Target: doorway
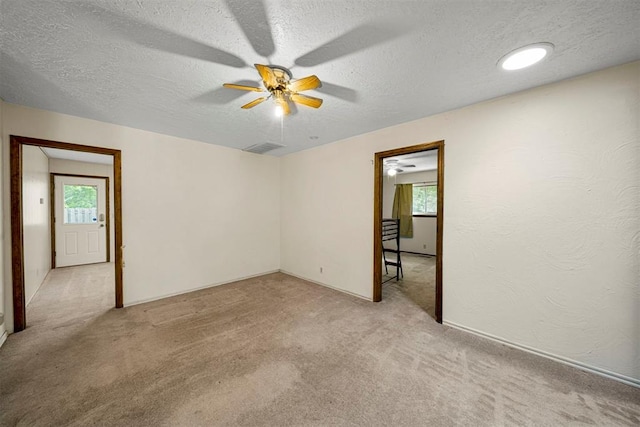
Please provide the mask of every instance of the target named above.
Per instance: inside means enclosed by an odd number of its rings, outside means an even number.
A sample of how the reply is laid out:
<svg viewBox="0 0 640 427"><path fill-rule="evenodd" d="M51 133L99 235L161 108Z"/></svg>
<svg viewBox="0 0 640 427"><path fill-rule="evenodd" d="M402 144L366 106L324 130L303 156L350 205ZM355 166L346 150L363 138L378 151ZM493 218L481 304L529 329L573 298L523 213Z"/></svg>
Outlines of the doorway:
<svg viewBox="0 0 640 427"><path fill-rule="evenodd" d="M109 177L51 173L51 224L52 268L109 262L110 211L109 202Z"/></svg>
<svg viewBox="0 0 640 427"><path fill-rule="evenodd" d="M119 150L31 138L11 135L10 140L10 177L11 229L12 255L12 279L14 322L14 333L26 329L25 277L24 250L23 198L23 146L30 146L67 150L80 153L91 153L112 156L113 182L113 210L115 270L115 308L121 308L123 304L122 219L121 196L121 151ZM104 224L107 229L107 217ZM95 222L99 224L98 215Z"/></svg>
<svg viewBox="0 0 640 427"><path fill-rule="evenodd" d="M374 168L374 234L373 301L378 302L382 300L382 272L383 246L382 241L383 231L382 227L383 213L383 189L384 161L389 158L428 151L437 150L437 181L436 185L437 201L435 256L435 318L438 323L442 323L442 258L443 224L444 168L444 141L437 141L429 143L422 144L375 153Z"/></svg>

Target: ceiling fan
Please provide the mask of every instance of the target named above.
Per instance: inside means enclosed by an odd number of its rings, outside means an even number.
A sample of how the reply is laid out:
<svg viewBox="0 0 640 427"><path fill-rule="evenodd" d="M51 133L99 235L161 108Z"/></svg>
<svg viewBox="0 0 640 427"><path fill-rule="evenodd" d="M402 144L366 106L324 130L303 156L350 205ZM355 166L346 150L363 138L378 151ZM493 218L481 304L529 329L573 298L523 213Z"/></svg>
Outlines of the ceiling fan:
<svg viewBox="0 0 640 427"><path fill-rule="evenodd" d="M321 82L317 76L313 75L296 80L291 81L292 75L287 68L274 65L268 65L254 64L262 79L264 88L228 83L223 84L224 87L234 89L258 92L265 92L265 89L270 93L268 96L258 98L242 106L243 109L249 109L265 101L270 98L274 99L278 107L277 112L281 115L287 115L291 113L290 102L307 106L314 108L319 108L322 104L322 99L301 94L299 92L315 89L321 87Z"/></svg>
<svg viewBox="0 0 640 427"><path fill-rule="evenodd" d="M389 159L384 161L384 169L387 170L387 175L392 176L396 175L397 173L404 172L404 168L413 168L417 167L413 164L407 164L400 162L396 159Z"/></svg>

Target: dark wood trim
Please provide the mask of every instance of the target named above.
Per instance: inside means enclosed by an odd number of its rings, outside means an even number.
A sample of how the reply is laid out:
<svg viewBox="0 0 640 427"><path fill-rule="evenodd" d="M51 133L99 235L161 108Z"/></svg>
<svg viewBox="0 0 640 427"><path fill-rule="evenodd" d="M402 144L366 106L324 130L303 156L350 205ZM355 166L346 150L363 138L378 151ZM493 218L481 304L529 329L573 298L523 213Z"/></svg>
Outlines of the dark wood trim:
<svg viewBox="0 0 640 427"><path fill-rule="evenodd" d="M115 302L116 308L123 308L123 270L124 266L123 257L123 239L122 216L122 191L121 187L122 183L121 172L121 151L114 149L114 163L113 167L114 189L114 215L115 219L114 223L115 229L114 238L115 242L115 283L116 287Z"/></svg>
<svg viewBox="0 0 640 427"><path fill-rule="evenodd" d="M107 262L111 262L111 221L110 190L111 192L110 185L110 181L109 177L104 177L105 181L106 193L106 217L107 215L106 222L106 258Z"/></svg>
<svg viewBox="0 0 640 427"><path fill-rule="evenodd" d="M76 177L83 178L87 178L94 179L92 178L101 179L105 179L109 180L110 179L108 176L92 175L76 174L62 173L54 172L50 172L51 175L61 176ZM86 162L81 162L84 163L88 163Z"/></svg>
<svg viewBox="0 0 640 427"><path fill-rule="evenodd" d="M55 193L54 176L50 172L50 201L49 205L50 209L50 233L51 255L51 269L57 268L56 267L55 242L55 208L54 204L55 200Z"/></svg>
<svg viewBox="0 0 640 427"><path fill-rule="evenodd" d="M20 136L11 135L11 138L15 138L21 145L28 145L69 150L74 151L88 152L96 154L112 155L113 157L116 153L120 153L121 150L77 144L40 139Z"/></svg>
<svg viewBox="0 0 640 427"><path fill-rule="evenodd" d="M439 147L444 145L444 140L425 143L412 146L398 148L376 153L376 156L378 156L382 159L390 157L398 156L402 155L415 153L423 151L428 151L441 148ZM438 176L439 179L439 173Z"/></svg>
<svg viewBox="0 0 640 427"><path fill-rule="evenodd" d="M443 224L444 170L444 140L400 148L375 153L374 164L374 228L373 293L373 301L377 302L382 300L382 248L381 233L382 219L383 159L390 157L438 149L438 155L437 185L438 197L437 231L436 244L436 321L442 324L442 304L443 294L442 290Z"/></svg>
<svg viewBox="0 0 640 427"><path fill-rule="evenodd" d="M427 218L437 218L437 214L435 215L416 214L415 214L411 215L414 217Z"/></svg>
<svg viewBox="0 0 640 427"><path fill-rule="evenodd" d="M23 225L22 206L23 208L22 191L22 146L19 141L12 136L10 139L10 175L11 209L11 233L13 293L13 320L15 332L24 330L26 326L26 310L24 280Z"/></svg>
<svg viewBox="0 0 640 427"><path fill-rule="evenodd" d="M113 156L114 194L115 256L115 306L120 309L123 305L122 223L121 192L121 154L120 150L54 141L11 135L10 140L10 183L12 267L12 281L14 316L14 333L26 329L26 313L24 289L24 255L22 211L23 207L22 192L22 146L27 145L79 151Z"/></svg>
<svg viewBox="0 0 640 427"><path fill-rule="evenodd" d="M106 227L106 262L111 262L110 245L111 247L110 236L111 221L110 200L110 180L108 176L89 175L61 173L53 172L55 173L50 173L50 180L51 192L50 201L51 223L51 235L52 257L51 268L56 268L55 259L55 208L54 204L55 200L55 184L54 182L55 176L61 176L85 178L96 179L105 179L106 202L106 206L105 206L107 214Z"/></svg>
<svg viewBox="0 0 640 427"><path fill-rule="evenodd" d="M443 319L443 280L442 276L443 272L443 229L444 207L444 141L441 141L441 145L438 151L438 182L437 193L438 197L437 204L437 222L436 245L436 303L435 308L436 319L438 323L442 323Z"/></svg>
<svg viewBox="0 0 640 427"><path fill-rule="evenodd" d="M383 168L383 158L376 153L374 161L374 238L373 257L374 261L373 280L373 292L372 298L374 302L380 302L382 298L382 209Z"/></svg>

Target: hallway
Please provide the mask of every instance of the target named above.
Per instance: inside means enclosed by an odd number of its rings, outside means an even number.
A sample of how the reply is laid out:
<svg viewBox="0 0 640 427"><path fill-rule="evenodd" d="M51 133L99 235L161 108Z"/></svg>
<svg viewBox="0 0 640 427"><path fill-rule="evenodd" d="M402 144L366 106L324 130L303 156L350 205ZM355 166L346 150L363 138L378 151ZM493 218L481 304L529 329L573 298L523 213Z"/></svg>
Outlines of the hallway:
<svg viewBox="0 0 640 427"><path fill-rule="evenodd" d="M35 340L41 334L47 334L52 330L68 327L83 323L106 312L114 307L114 263L101 263L81 266L59 268L51 270L42 285L27 307L27 329L21 335L34 335Z"/></svg>

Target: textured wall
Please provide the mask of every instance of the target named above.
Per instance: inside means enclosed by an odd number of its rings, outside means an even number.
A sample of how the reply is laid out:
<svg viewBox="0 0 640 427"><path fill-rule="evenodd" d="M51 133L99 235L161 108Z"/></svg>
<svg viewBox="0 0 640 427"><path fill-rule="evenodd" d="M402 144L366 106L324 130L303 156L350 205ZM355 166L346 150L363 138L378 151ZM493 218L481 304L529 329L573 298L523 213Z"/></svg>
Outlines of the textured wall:
<svg viewBox="0 0 640 427"><path fill-rule="evenodd" d="M124 271L124 303L129 304L277 270L280 264L279 159L269 156L262 156L203 143L5 103L3 144L4 228L6 234L10 228L9 211L9 192L8 133L53 140L122 149L122 186L124 257L126 264ZM5 268L5 309L7 313L8 329L12 330L11 284L10 271ZM5 241L4 266L10 265L10 243L8 237Z"/></svg>
<svg viewBox="0 0 640 427"><path fill-rule="evenodd" d="M118 148L123 150L123 194L125 249L125 298L127 302L162 296L278 268L370 298L372 286L373 153L387 149L445 138L444 320L531 348L640 380L640 296L638 291L640 218L638 113L640 63L635 63L374 132L300 153L279 160L123 127L5 104L3 141L4 231L8 230L8 133ZM196 202L211 221L192 222L179 207ZM11 305L10 273L5 270L5 308ZM4 241L4 263L10 265L8 241ZM484 183L491 191L478 192L478 182ZM244 209L247 199L252 200L251 209Z"/></svg>
<svg viewBox="0 0 640 427"><path fill-rule="evenodd" d="M50 191L49 168L48 158L39 147L25 146L23 150L23 178L22 182L23 194L23 225L25 300L27 306L38 290L51 267Z"/></svg>
<svg viewBox="0 0 640 427"><path fill-rule="evenodd" d="M443 314L445 321L597 368L640 380L640 305L639 278L640 194L639 87L640 63L636 62L454 111L392 127L285 157L282 164L282 268L294 274L367 297L372 296L373 160L376 151L445 139L444 286Z"/></svg>
<svg viewBox="0 0 640 427"><path fill-rule="evenodd" d="M437 217L413 217L413 238L401 238L401 250L405 251L435 255L436 249ZM395 189L395 183L400 183L437 182L437 171L424 171L413 173L405 173L390 177L383 177L383 217L387 218L391 218Z"/></svg>

